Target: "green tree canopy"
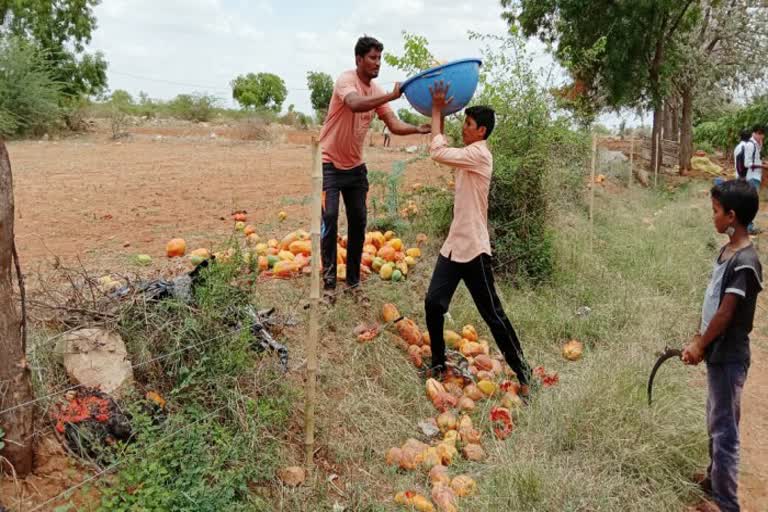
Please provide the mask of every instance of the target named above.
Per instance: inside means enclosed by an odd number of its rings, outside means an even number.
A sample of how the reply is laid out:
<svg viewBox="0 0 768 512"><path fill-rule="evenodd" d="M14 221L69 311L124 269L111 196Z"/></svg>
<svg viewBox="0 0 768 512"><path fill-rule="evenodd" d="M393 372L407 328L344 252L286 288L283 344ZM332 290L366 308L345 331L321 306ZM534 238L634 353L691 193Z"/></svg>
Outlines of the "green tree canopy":
<svg viewBox="0 0 768 512"><path fill-rule="evenodd" d="M277 75L270 73L250 73L246 75L240 75L231 82L232 92L233 98L245 109L267 109L275 112L279 112L287 96L287 90L284 81Z"/></svg>
<svg viewBox="0 0 768 512"><path fill-rule="evenodd" d="M428 49L429 42L425 37L403 31L403 55L399 56L389 53L384 53L384 59L387 64L410 75L416 74L439 64Z"/></svg>
<svg viewBox="0 0 768 512"><path fill-rule="evenodd" d="M0 0L0 24L8 28L9 33L35 44L40 50L50 68L53 79L62 84L62 91L66 96L95 95L102 93L106 89L107 83L106 71L107 63L101 53L89 54L84 52L86 44L90 43L92 33L96 27L96 19L92 10L101 0Z"/></svg>
<svg viewBox="0 0 768 512"><path fill-rule="evenodd" d="M552 46L555 57L571 74L577 84L604 106L615 108L644 104L658 107L665 95L678 60L670 57L674 52L677 44L694 26L701 13L698 0L641 0L629 2L618 2L611 0L501 0L502 6L506 8L505 17L514 30L520 29L528 37L535 36Z"/></svg>
<svg viewBox="0 0 768 512"><path fill-rule="evenodd" d="M313 109L317 112L318 117L325 117L332 97L334 84L331 76L326 73L320 72L307 72L307 79L308 87L312 93L310 97Z"/></svg>

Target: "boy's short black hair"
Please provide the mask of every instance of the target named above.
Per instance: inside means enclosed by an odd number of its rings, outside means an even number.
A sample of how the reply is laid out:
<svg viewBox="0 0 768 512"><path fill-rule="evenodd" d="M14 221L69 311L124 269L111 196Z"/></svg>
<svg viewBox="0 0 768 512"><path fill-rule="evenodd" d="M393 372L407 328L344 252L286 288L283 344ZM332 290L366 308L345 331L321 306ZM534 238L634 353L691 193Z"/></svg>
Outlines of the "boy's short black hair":
<svg viewBox="0 0 768 512"><path fill-rule="evenodd" d="M383 44L375 38L367 36L364 36L359 38L355 46L355 56L363 57L369 53L373 49L382 52L384 48Z"/></svg>
<svg viewBox="0 0 768 512"><path fill-rule="evenodd" d="M754 133L764 134L765 132L764 126L762 125L755 125L752 130L753 134Z"/></svg>
<svg viewBox="0 0 768 512"><path fill-rule="evenodd" d="M477 105L479 106L473 106L465 109L465 115L472 118L476 123L478 127L486 127L485 139L489 138L495 126L495 113L493 109L487 106Z"/></svg>
<svg viewBox="0 0 768 512"><path fill-rule="evenodd" d="M745 142L750 140L752 135L753 131L748 129L742 129L740 133L740 140Z"/></svg>
<svg viewBox="0 0 768 512"><path fill-rule="evenodd" d="M740 225L747 227L754 220L759 208L759 200L758 193L752 185L743 180L729 180L713 187L710 192L712 199L718 201L722 206L726 213L733 210Z"/></svg>

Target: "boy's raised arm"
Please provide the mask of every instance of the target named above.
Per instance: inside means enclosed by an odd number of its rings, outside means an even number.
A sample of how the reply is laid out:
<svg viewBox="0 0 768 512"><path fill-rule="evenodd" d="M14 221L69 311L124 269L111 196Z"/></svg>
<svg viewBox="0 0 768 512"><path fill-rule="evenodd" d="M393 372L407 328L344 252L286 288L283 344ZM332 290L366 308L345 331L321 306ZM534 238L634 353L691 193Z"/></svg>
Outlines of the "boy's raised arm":
<svg viewBox="0 0 768 512"><path fill-rule="evenodd" d="M470 169L474 166L474 162L467 154L468 148L450 148L443 134L444 128L444 118L442 114L442 109L453 101L453 97L446 97L450 86L441 80L434 83L430 88L433 100L432 109L432 141L430 149L430 155L432 159L439 163L457 168L466 169Z"/></svg>

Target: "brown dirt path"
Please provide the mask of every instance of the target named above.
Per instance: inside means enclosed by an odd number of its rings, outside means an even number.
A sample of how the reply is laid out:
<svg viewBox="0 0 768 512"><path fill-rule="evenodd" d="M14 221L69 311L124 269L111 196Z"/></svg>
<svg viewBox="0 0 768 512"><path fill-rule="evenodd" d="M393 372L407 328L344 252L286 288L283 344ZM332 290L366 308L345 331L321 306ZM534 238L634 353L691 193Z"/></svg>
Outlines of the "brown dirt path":
<svg viewBox="0 0 768 512"><path fill-rule="evenodd" d="M743 396L741 426L741 456L740 499L744 512L768 512L768 399L768 335L768 297L764 291L759 298L755 321L755 328L752 334L752 361ZM762 235L756 244L762 257L768 254L768 237ZM763 207L757 223L765 229L768 216L768 207Z"/></svg>

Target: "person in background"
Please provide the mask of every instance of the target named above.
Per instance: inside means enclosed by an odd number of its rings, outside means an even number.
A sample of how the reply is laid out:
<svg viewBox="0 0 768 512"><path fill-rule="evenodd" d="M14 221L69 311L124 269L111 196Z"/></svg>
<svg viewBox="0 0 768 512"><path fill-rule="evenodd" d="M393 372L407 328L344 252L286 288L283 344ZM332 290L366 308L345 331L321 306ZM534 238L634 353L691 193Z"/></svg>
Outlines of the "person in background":
<svg viewBox="0 0 768 512"><path fill-rule="evenodd" d="M383 136L384 138L383 147L389 147L391 143L391 140L389 128L385 125L383 129Z"/></svg>
<svg viewBox="0 0 768 512"><path fill-rule="evenodd" d="M755 188L759 196L762 180L762 172L765 167L761 159L761 151L764 139L764 128L758 125L753 128L751 137L744 147L745 153L746 181ZM748 230L748 234L756 234L760 231L754 223L749 223Z"/></svg>
<svg viewBox="0 0 768 512"><path fill-rule="evenodd" d="M736 179L746 180L747 170L745 162L746 150L746 145L751 144L750 141L752 134L751 130L744 129L740 133L740 141L734 149L734 157L735 175Z"/></svg>

